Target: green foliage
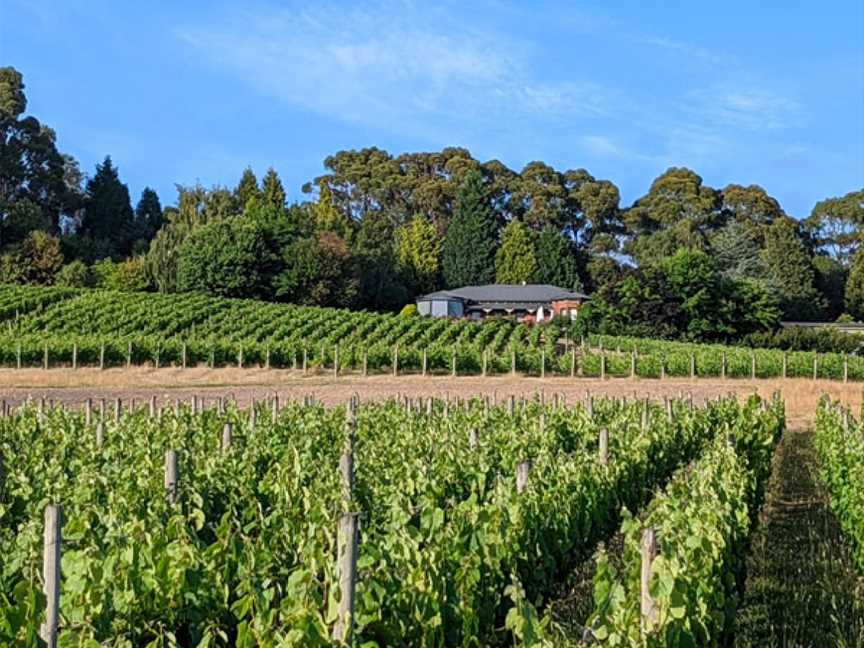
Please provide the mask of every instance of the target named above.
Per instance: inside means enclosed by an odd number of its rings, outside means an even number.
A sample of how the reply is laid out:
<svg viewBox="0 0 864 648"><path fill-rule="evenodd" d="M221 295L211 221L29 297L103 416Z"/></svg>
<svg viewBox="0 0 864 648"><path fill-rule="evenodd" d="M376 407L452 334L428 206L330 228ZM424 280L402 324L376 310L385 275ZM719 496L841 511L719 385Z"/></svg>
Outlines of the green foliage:
<svg viewBox="0 0 864 648"><path fill-rule="evenodd" d="M768 271L760 255L760 244L756 234L744 224L737 220L733 220L718 230L711 236L710 243L711 253L717 267L724 276L737 280L748 279L766 281L768 277Z"/></svg>
<svg viewBox="0 0 864 648"><path fill-rule="evenodd" d="M433 224L422 217L417 216L398 228L395 234L395 255L399 270L416 293L425 293L432 292L437 285L440 268L440 262L442 242Z"/></svg>
<svg viewBox="0 0 864 648"><path fill-rule="evenodd" d="M772 331L764 331L750 334L741 339L740 344L744 346L759 348L781 349L791 351L816 351L821 353L854 352L860 349L864 343L864 338L857 334L845 333L831 328L817 329L798 327L790 327Z"/></svg>
<svg viewBox="0 0 864 648"><path fill-rule="evenodd" d="M359 283L353 273L353 264L350 250L346 242L333 233L323 232L312 238L299 239L286 250L284 258L284 270L273 280L277 297L300 304L320 306L335 306L348 307L354 303L359 293Z"/></svg>
<svg viewBox="0 0 864 648"><path fill-rule="evenodd" d="M113 165L110 156L106 156L102 164L97 164L94 176L87 182L83 214L78 234L92 242L91 258L94 260L110 256L116 260L130 253L135 235L135 222L128 189L119 179L118 169Z"/></svg>
<svg viewBox="0 0 864 648"><path fill-rule="evenodd" d="M452 221L448 228L442 251L442 267L445 284L449 287L460 287L466 285L479 285L491 283L495 280L495 256L497 244L497 226L488 202L481 175L477 172L469 173L459 191Z"/></svg>
<svg viewBox="0 0 864 648"><path fill-rule="evenodd" d="M344 265L347 284L355 276L359 287L358 306L375 310L384 310L395 311L411 297L405 285L403 275L399 272L394 243L395 234L393 222L379 211L367 215L357 232L353 247L353 270L347 255ZM344 300L335 303L346 306L355 302ZM339 240L335 234L324 233L333 240Z"/></svg>
<svg viewBox="0 0 864 648"><path fill-rule="evenodd" d="M536 268L532 278L532 283L555 285L572 291L584 291L583 286L578 274L576 260L568 241L555 228L546 226L535 239L535 246Z"/></svg>
<svg viewBox="0 0 864 648"><path fill-rule="evenodd" d="M234 191L234 195L239 212L245 210L251 201L259 202L261 199L261 193L256 176L249 166L243 172L240 180Z"/></svg>
<svg viewBox="0 0 864 648"><path fill-rule="evenodd" d="M94 281L93 275L87 265L80 260L75 260L61 267L55 278L55 285L68 288L83 288L92 286Z"/></svg>
<svg viewBox="0 0 864 648"><path fill-rule="evenodd" d="M501 244L495 255L496 282L503 284L518 284L527 283L533 279L537 266L533 237L531 233L523 223L517 220L513 220L504 228L501 238Z"/></svg>
<svg viewBox="0 0 864 648"><path fill-rule="evenodd" d="M852 192L841 197L829 198L816 204L805 223L812 234L818 247L847 267L860 244L860 231L864 221L864 189Z"/></svg>
<svg viewBox="0 0 864 648"><path fill-rule="evenodd" d="M18 262L21 268L21 276L24 281L47 285L52 284L56 275L62 266L64 261L59 239L39 230L34 230L23 242L17 255Z"/></svg>
<svg viewBox="0 0 864 648"><path fill-rule="evenodd" d="M501 639L500 619L513 619L505 590L521 592L523 601L542 601L555 591L558 575L619 524L618 506L637 506L677 468L693 459L705 443L741 418L738 406L729 401L692 412L676 402L677 419L668 423L654 406L649 427L638 424L642 406L596 399L593 417L581 406L559 409L533 402L510 413L503 404L488 409L478 399L443 416L444 402L434 402L430 413L408 411L397 403L368 404L359 409L354 437L356 475L350 503L343 502L339 478L340 457L347 440L345 409L316 406L258 407L254 426L249 413L229 405L226 412L164 408L157 419L142 410L124 415L117 424L107 419L101 448L83 414L49 410L41 414L31 405L2 421L1 454L20 458L4 470L4 507L0 509L0 550L5 560L0 579L0 605L0 630L18 641L43 621L36 561L41 552L43 503L54 500L64 504L63 616L79 620L61 625L61 645L111 642L119 634L132 645L168 644L180 636L191 645L329 646L339 575L335 565L337 513L347 506L364 514L357 566L360 575L354 622L357 645L489 645ZM165 499L162 469L165 448L176 449L181 469L177 504ZM596 461L596 439L600 425L618 431L610 440L611 466ZM526 491L516 493L515 466L527 457L533 463ZM233 425L231 449L220 449L218 439L225 423ZM470 445L467 429L482 429L477 447Z"/></svg>
<svg viewBox="0 0 864 648"><path fill-rule="evenodd" d="M845 306L845 288L847 280L848 271L839 260L825 255L817 255L812 258L815 275L815 286L822 297L826 306L825 314L827 319L834 320L844 312Z"/></svg>
<svg viewBox="0 0 864 648"><path fill-rule="evenodd" d="M282 210L285 206L286 195L282 184L277 173L273 168L269 168L262 179L261 196L261 200L265 205Z"/></svg>
<svg viewBox="0 0 864 648"><path fill-rule="evenodd" d="M758 398L753 398L727 432L718 434L696 462L678 471L662 493L658 494L637 519L625 511L621 531L624 538L624 551L620 568L615 568L602 549L599 553L597 571L594 580L595 611L586 624L598 640L609 646L677 647L719 645L731 628L738 596L738 576L743 568L743 557L769 472L772 450L784 426L782 404L776 403L765 413L757 411ZM654 529L658 537L659 553L652 561L650 586L656 617L643 636L641 608L641 551L642 533L645 528Z"/></svg>
<svg viewBox="0 0 864 648"><path fill-rule="evenodd" d="M399 314L403 317L418 317L418 309L416 304L406 304L401 310Z"/></svg>
<svg viewBox="0 0 864 648"><path fill-rule="evenodd" d="M263 232L255 224L238 218L210 222L192 231L180 246L177 276L177 286L179 291L201 291L223 296L263 296L268 294L271 277L268 271L272 265Z"/></svg>
<svg viewBox="0 0 864 648"><path fill-rule="evenodd" d="M856 253L853 258L845 288L845 306L846 310L851 316L859 321L864 320L864 251L860 250Z"/></svg>
<svg viewBox="0 0 864 648"><path fill-rule="evenodd" d="M140 253L146 251L146 247L164 223L163 213L160 201L156 192L147 186L143 191L135 209L134 240L133 247Z"/></svg>
<svg viewBox="0 0 864 648"><path fill-rule="evenodd" d="M761 254L763 262L767 269L770 283L779 297L783 318L787 320L806 321L820 319L824 309L824 302L815 287L815 277L810 255L802 240L796 223L787 217L776 220L765 232L765 246Z"/></svg>
<svg viewBox="0 0 864 648"><path fill-rule="evenodd" d="M822 479L831 496L831 507L849 540L853 544L856 564L860 573L864 574L864 437L861 433L861 422L850 414L845 415L847 422L844 426L842 409L839 403L833 403L823 397L818 408L815 427L816 437L815 444L822 463Z"/></svg>

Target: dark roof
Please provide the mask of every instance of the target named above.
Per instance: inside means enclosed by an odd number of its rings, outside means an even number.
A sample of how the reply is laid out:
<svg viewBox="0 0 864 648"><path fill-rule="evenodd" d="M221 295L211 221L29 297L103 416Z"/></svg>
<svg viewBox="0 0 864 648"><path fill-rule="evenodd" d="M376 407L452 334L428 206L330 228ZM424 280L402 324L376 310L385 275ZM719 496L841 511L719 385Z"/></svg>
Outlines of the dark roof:
<svg viewBox="0 0 864 648"><path fill-rule="evenodd" d="M545 304L553 301L570 299L577 300L585 300L589 297L582 293L568 291L556 286L541 284L491 284L480 286L468 286L452 290L440 291L419 297L417 301L440 299L458 299L464 302L480 302L484 303L493 302L497 304L504 302L508 303L508 308L520 308L527 304Z"/></svg>

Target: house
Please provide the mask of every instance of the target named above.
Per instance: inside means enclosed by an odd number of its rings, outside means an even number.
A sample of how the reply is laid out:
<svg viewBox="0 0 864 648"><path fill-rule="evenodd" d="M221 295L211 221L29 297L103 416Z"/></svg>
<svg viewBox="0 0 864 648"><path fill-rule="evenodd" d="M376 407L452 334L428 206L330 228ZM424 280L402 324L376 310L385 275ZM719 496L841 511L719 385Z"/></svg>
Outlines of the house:
<svg viewBox="0 0 864 648"><path fill-rule="evenodd" d="M581 293L569 291L552 285L532 284L511 285L505 284L491 284L480 286L468 286L456 289L441 291L422 296L417 299L417 307L420 315L436 317L465 317L473 319L480 319L492 316L512 316L521 321L538 322L550 319L557 315L564 315L575 321L579 309L589 297Z"/></svg>

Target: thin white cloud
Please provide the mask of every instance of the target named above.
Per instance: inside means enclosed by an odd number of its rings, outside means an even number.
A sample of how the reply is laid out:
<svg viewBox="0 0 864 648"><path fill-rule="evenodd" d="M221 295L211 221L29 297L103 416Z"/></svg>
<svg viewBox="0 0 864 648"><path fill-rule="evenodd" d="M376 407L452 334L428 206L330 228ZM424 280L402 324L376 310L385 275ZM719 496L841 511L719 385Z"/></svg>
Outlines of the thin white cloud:
<svg viewBox="0 0 864 648"><path fill-rule="evenodd" d="M747 130L774 130L798 125L800 114L800 105L794 100L763 88L721 86L689 93L686 106L691 112L700 116L708 122L716 126L737 128Z"/></svg>
<svg viewBox="0 0 864 648"><path fill-rule="evenodd" d="M383 3L352 10L315 8L303 11L266 8L226 17L221 22L179 29L178 36L206 58L248 80L264 92L285 101L340 120L394 130L417 132L448 122L528 117L570 118L603 116L609 109L609 92L593 82L537 82L522 44L495 34L480 32L445 22L410 4Z"/></svg>
<svg viewBox="0 0 864 648"><path fill-rule="evenodd" d="M736 59L732 55L688 42L671 38L665 36L649 35L647 36L637 36L632 39L637 44L646 45L677 54L700 59L705 62L709 62L715 64L729 64L734 63Z"/></svg>

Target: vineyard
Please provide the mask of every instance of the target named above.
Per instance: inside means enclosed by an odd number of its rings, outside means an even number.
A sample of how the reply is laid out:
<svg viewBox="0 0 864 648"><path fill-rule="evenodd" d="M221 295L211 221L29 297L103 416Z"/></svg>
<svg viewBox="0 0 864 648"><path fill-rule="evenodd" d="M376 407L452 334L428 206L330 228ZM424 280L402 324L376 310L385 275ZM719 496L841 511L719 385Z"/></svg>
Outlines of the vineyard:
<svg viewBox="0 0 864 648"><path fill-rule="evenodd" d="M0 365L9 367L92 366L104 367L149 364L155 366L253 366L369 373L508 374L659 378L668 377L770 378L799 377L841 380L864 380L864 358L836 353L793 352L603 336L572 340L560 322L530 328L509 320L473 321L433 319L218 298L192 294L171 295L14 286L0 287Z"/></svg>
<svg viewBox="0 0 864 648"><path fill-rule="evenodd" d="M326 409L318 404L257 403L247 411L224 403L202 410L199 402L130 409L121 405L73 411L30 403L0 420L0 454L4 459L0 513L0 641L34 645L51 599L43 594L43 511L62 506L62 566L58 599L60 645L240 645L328 645L352 632L356 645L503 645L525 639L524 610L549 596L566 571L621 525L628 538L627 569L618 578L607 568L597 586L609 601L590 620L597 636L629 636L639 628L633 611L634 573L638 609L638 565L629 547L639 543L639 525L655 527L663 552L653 560L650 594L654 605L652 635L710 637L722 632L724 610L772 444L783 427L782 404L718 400L698 409L684 399L658 404L595 399L570 407L555 401L392 402ZM639 523L621 510L645 510ZM344 563L347 541L354 559Z"/></svg>

